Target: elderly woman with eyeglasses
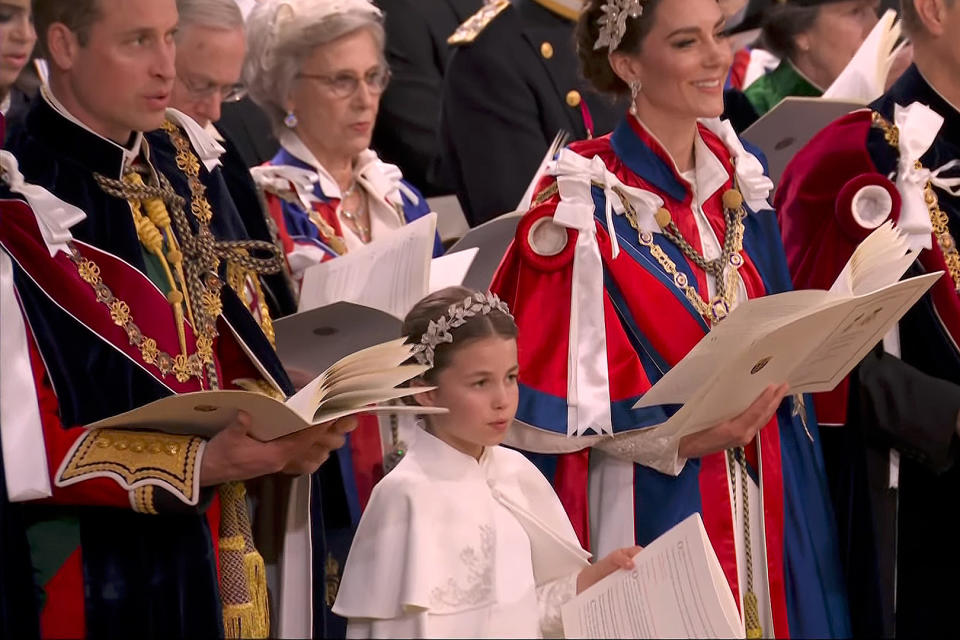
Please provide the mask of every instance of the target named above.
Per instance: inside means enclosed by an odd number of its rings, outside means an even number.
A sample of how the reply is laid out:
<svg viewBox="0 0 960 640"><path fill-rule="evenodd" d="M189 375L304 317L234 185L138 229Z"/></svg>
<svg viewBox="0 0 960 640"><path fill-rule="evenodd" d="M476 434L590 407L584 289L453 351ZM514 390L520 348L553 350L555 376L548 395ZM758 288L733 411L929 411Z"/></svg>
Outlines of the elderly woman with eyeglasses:
<svg viewBox="0 0 960 640"><path fill-rule="evenodd" d="M248 54L243 75L251 96L271 119L282 148L267 166L254 169L254 175L267 196L268 205L280 229L292 274L299 279L307 267L351 251L430 212L424 197L413 186L404 181L398 168L381 162L369 146L381 96L391 76L384 57L384 34L380 10L366 0L263 0L253 10L248 19Z"/></svg>

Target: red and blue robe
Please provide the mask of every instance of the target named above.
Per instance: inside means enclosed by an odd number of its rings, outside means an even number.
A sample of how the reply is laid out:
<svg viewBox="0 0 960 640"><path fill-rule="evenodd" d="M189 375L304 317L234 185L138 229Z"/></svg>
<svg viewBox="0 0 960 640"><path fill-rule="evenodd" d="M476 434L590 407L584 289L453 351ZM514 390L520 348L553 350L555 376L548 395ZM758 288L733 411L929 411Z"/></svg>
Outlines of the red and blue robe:
<svg viewBox="0 0 960 640"><path fill-rule="evenodd" d="M762 468L763 510L773 628L763 632L780 637L842 637L849 634L848 613L817 431L812 412L807 411L808 433L791 400L785 400L774 419L759 433L759 458L751 461L751 468ZM606 337L612 433L622 434L663 423L677 407L632 408L636 401L709 332L708 325L638 239L624 214L612 217L613 229L608 228L603 187L592 188L597 241L602 261L602 305ZM568 357L574 253L579 232L567 228L567 241L562 251L535 251L529 239L536 223L555 214L560 200L555 194L531 209L518 227L517 236L494 279L493 289L511 305L519 328L520 400L517 419L542 434L568 436ZM727 463L724 452L686 462L678 476L667 475L644 465L634 465L634 531L636 544L645 545L695 511L700 513L734 595L740 593ZM588 159L599 157L608 172L624 185L652 192L661 198L684 236L700 251L698 229L691 210L692 194L663 147L629 115L610 136L573 144L568 149ZM791 289L775 214L769 209L749 212L744 221L743 266L738 270L749 298ZM590 449L555 455L531 455L551 478L585 547L592 527L587 483ZM717 238L724 238L725 226L721 197L733 184L732 150L703 125L699 136L728 172L727 182L701 205ZM656 233L654 242L663 249L707 300L707 277L663 236ZM609 233L618 237L619 255L613 259ZM537 191L541 193L555 181L547 178Z"/></svg>

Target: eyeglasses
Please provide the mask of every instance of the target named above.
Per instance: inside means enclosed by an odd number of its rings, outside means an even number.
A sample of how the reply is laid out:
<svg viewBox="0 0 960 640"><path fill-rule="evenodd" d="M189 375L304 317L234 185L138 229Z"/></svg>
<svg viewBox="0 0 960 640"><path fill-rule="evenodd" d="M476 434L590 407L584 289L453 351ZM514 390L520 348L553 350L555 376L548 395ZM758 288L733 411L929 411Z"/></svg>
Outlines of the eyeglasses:
<svg viewBox="0 0 960 640"><path fill-rule="evenodd" d="M244 98L248 92L247 87L241 83L229 85L219 85L213 82L197 83L178 75L177 77L194 99L200 100L209 98L216 93L219 93L221 101L225 103L237 102Z"/></svg>
<svg viewBox="0 0 960 640"><path fill-rule="evenodd" d="M333 96L339 98L346 98L354 95L359 88L361 80L359 76L351 72L341 72L334 75L301 73L297 77L319 80L325 84ZM388 67L379 67L364 74L363 81L371 94L378 95L382 93L388 85L392 74Z"/></svg>

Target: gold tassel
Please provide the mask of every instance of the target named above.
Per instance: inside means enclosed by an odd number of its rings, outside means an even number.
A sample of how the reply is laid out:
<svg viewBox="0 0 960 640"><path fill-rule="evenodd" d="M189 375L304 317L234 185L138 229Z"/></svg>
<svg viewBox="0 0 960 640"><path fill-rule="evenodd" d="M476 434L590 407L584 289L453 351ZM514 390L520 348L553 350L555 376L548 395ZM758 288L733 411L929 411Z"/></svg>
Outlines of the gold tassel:
<svg viewBox="0 0 960 640"><path fill-rule="evenodd" d="M262 557L259 553L255 552L244 555L244 567L250 592L251 601L240 604L223 606L223 615L225 634L225 638L250 639L268 638L270 629L269 616L269 603L266 579L265 565Z"/></svg>

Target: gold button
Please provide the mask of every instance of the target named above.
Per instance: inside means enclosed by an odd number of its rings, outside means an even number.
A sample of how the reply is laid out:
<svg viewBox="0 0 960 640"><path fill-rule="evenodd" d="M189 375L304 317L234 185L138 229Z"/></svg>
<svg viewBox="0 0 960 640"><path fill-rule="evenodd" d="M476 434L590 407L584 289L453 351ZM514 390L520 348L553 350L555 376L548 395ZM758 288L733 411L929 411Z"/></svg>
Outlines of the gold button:
<svg viewBox="0 0 960 640"><path fill-rule="evenodd" d="M566 103L571 107L577 107L580 105L582 98L580 92L576 90L570 90L566 95Z"/></svg>
<svg viewBox="0 0 960 640"><path fill-rule="evenodd" d="M548 59L553 58L554 50L550 42L544 41L540 46L540 51L543 58Z"/></svg>

